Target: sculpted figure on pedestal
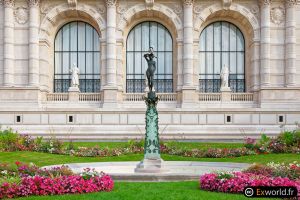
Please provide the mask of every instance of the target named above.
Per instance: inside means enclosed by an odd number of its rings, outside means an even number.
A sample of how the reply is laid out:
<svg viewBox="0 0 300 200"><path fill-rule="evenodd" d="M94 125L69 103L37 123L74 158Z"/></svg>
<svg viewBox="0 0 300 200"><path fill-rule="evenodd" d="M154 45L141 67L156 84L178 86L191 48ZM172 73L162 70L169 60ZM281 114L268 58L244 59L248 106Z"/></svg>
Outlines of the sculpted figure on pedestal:
<svg viewBox="0 0 300 200"><path fill-rule="evenodd" d="M71 86L72 87L79 87L79 69L76 65L76 63L74 63L72 69L69 71L72 73Z"/></svg>

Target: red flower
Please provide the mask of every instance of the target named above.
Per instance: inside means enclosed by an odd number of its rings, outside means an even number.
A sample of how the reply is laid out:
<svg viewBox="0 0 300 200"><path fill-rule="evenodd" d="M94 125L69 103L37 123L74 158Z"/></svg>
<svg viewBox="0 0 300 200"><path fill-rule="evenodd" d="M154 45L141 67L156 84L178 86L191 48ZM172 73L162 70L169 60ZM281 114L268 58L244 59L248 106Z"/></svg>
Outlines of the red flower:
<svg viewBox="0 0 300 200"><path fill-rule="evenodd" d="M18 161L17 161L14 163L18 166L22 163Z"/></svg>

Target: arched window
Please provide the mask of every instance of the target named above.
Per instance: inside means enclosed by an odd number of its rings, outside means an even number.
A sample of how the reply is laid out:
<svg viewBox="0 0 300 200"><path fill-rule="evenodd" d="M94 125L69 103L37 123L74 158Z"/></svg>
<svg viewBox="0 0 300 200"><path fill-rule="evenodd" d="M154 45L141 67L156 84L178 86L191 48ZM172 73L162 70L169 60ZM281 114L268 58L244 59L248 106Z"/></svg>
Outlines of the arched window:
<svg viewBox="0 0 300 200"><path fill-rule="evenodd" d="M55 39L55 61L54 84L54 92L67 92L70 86L71 76L70 70L73 65L76 64L80 71L79 79L81 92L100 92L100 49L99 36L97 31L90 25L84 22L75 21L67 24L62 27L58 32Z"/></svg>
<svg viewBox="0 0 300 200"><path fill-rule="evenodd" d="M149 47L153 47L155 56L157 56L156 60L156 70L154 80L154 87L157 92L164 93L173 92L173 74L172 69L173 65L172 61L173 55L173 51L172 38L169 32L166 27L159 23L155 22L142 22L134 27L130 32L127 39L126 60L127 60L126 67L127 76L126 77L126 91L129 93L137 93L144 92L145 86L145 71L147 68L147 63L143 55L148 52Z"/></svg>
<svg viewBox="0 0 300 200"><path fill-rule="evenodd" d="M199 78L200 92L220 92L220 73L223 66L225 65L229 68L230 72L229 79L229 86L233 92L245 92L245 44L243 35L239 29L234 25L228 22L215 22L207 26L202 32L200 38L200 45L199 43L200 51L200 63Z"/></svg>

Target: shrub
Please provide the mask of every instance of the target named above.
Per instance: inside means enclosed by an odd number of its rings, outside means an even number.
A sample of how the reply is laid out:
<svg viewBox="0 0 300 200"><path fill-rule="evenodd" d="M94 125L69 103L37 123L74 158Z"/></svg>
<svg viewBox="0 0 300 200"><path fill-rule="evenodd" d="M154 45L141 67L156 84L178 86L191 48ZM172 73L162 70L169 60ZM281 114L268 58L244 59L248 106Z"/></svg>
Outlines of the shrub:
<svg viewBox="0 0 300 200"><path fill-rule="evenodd" d="M262 164L255 163L253 164L245 170L243 171L246 173L259 174L266 176L271 176L272 174L272 168Z"/></svg>
<svg viewBox="0 0 300 200"><path fill-rule="evenodd" d="M18 133L12 131L12 129L8 129L4 130L0 130L0 150L9 151L13 151L17 150L17 146L18 138L19 137Z"/></svg>
<svg viewBox="0 0 300 200"><path fill-rule="evenodd" d="M252 138L249 138L249 137L245 139L244 142L244 146L249 149L254 149L254 147L256 140Z"/></svg>
<svg viewBox="0 0 300 200"><path fill-rule="evenodd" d="M292 146L297 142L296 139L295 135L295 131L286 131L282 133L278 136L279 141L280 141L286 145L288 146Z"/></svg>
<svg viewBox="0 0 300 200"><path fill-rule="evenodd" d="M276 139L271 139L270 144L269 142L268 148L271 152L276 153L283 153L287 151L286 145L281 142L280 140Z"/></svg>

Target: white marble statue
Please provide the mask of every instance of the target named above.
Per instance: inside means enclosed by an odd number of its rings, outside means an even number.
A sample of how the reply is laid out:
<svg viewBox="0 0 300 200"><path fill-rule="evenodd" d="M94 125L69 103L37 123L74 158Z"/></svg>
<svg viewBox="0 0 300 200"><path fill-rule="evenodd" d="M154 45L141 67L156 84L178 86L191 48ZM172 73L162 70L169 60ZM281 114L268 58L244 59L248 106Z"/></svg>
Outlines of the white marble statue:
<svg viewBox="0 0 300 200"><path fill-rule="evenodd" d="M228 88L229 86L229 70L227 66L225 64L221 71L220 75L221 79L221 88Z"/></svg>
<svg viewBox="0 0 300 200"><path fill-rule="evenodd" d="M76 63L74 63L72 69L70 71L72 74L71 87L79 87L79 69L76 65Z"/></svg>

